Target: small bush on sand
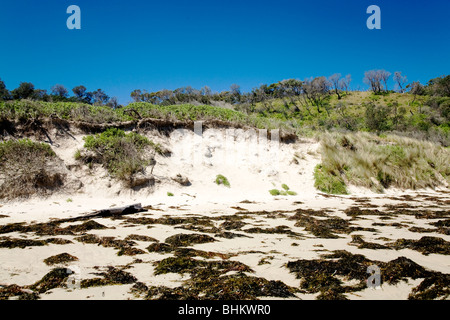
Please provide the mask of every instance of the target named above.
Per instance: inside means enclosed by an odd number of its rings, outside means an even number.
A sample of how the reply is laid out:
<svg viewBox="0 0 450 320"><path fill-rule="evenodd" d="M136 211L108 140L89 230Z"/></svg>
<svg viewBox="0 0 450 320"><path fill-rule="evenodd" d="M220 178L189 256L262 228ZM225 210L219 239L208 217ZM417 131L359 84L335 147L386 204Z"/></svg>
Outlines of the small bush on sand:
<svg viewBox="0 0 450 320"><path fill-rule="evenodd" d="M43 194L51 190L62 186L65 176L58 165L60 161L49 145L42 143L37 143L27 139L11 140L0 143L0 198L8 198L27 197L33 194Z"/></svg>
<svg viewBox="0 0 450 320"><path fill-rule="evenodd" d="M216 178L215 183L219 185L221 184L227 187L230 187L230 184L227 178L224 176L220 174L216 176Z"/></svg>
<svg viewBox="0 0 450 320"><path fill-rule="evenodd" d="M347 194L347 191L345 183L341 177L336 175L329 171L321 165L316 165L314 172L315 183L315 187L319 189L320 191L333 194Z"/></svg>
<svg viewBox="0 0 450 320"><path fill-rule="evenodd" d="M269 193L273 196L275 196L280 195L280 191L277 189L273 189L269 190Z"/></svg>

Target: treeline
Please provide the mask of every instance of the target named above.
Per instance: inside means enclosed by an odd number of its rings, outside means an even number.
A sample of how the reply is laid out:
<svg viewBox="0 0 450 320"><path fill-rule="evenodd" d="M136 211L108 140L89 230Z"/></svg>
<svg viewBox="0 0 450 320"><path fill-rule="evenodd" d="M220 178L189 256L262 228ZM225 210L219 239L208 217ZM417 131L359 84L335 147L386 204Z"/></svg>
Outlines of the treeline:
<svg viewBox="0 0 450 320"><path fill-rule="evenodd" d="M188 86L170 90L166 89L154 92L138 89L131 92L130 96L134 102L147 102L159 105L170 105L191 103L200 104L221 104L240 105L245 111L252 111L254 106L259 103L263 104L273 99L285 99L287 103L295 105L300 102L304 105L317 107L318 111L327 102L327 98L335 94L340 101L342 96L349 93L352 79L350 73L344 77L340 74L334 74L328 77L323 76L301 80L295 79L289 79L270 84L263 84L253 89L249 92L242 92L239 85L235 84L231 85L229 90L213 93L208 86L198 89ZM50 93L42 89L36 89L31 82L21 82L18 88L11 91L7 89L4 82L0 79L0 101L26 99L51 102L80 102L93 105L109 106L114 108L121 107L116 97L109 97L101 88L91 92L84 86L80 85L72 89L73 96L69 95L69 90L62 85L58 84L52 87ZM364 81L375 94L382 94L391 92L410 93L414 95L414 99L418 96L424 95L450 97L450 75L435 78L430 80L424 85L417 81L408 83L407 77L397 70L393 75L387 70L372 70L365 72ZM391 76L395 87L391 90L388 86Z"/></svg>
<svg viewBox="0 0 450 320"><path fill-rule="evenodd" d="M329 78L324 76L302 80L294 79L289 79L270 84L264 84L253 89L249 92L241 92L240 87L235 84L231 85L230 90L214 93L208 86L198 89L187 86L172 90L165 89L157 92L149 92L145 90L137 89L130 94L134 102L147 102L160 105L169 105L190 103L209 104L225 103L244 106L247 111L252 111L252 106L275 99L284 99L294 105L299 102L305 105L314 106L319 109L327 102L327 98L335 94L340 101L342 96L349 93L352 79L351 75L332 74ZM425 95L450 97L450 76L444 76L432 79L424 85L417 81L408 83L407 77L398 71L393 74L385 70L371 70L365 72L364 81L375 94L383 94L391 92L403 93L408 92L416 96ZM390 90L388 84L392 76L394 87Z"/></svg>
<svg viewBox="0 0 450 320"><path fill-rule="evenodd" d="M53 102L77 102L100 106L109 106L115 108L120 106L116 97L109 97L102 89L98 89L92 92L88 91L86 87L82 85L77 86L72 89L73 96L69 95L69 90L62 85L57 84L52 87L50 94L45 90L35 88L34 84L29 82L21 82L17 88L11 91L7 89L5 84L0 78L0 101L17 100L26 99L38 101Z"/></svg>

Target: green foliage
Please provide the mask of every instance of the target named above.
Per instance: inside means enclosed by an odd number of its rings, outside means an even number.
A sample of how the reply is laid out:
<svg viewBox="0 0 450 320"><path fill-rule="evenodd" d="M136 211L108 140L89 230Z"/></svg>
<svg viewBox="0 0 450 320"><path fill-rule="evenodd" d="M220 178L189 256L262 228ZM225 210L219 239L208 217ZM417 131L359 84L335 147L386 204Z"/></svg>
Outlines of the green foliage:
<svg viewBox="0 0 450 320"><path fill-rule="evenodd" d="M347 189L345 183L341 177L334 174L334 172L326 168L319 164L315 168L314 173L315 183L315 187L319 189L320 191L332 194L348 194Z"/></svg>
<svg viewBox="0 0 450 320"><path fill-rule="evenodd" d="M216 178L215 183L219 185L221 184L229 188L230 186L230 184L227 178L224 176L220 174L216 176Z"/></svg>
<svg viewBox="0 0 450 320"><path fill-rule="evenodd" d="M273 196L275 196L280 195L280 191L277 189L273 189L269 190L269 193Z"/></svg>
<svg viewBox="0 0 450 320"><path fill-rule="evenodd" d="M121 180L129 180L134 174L144 171L146 166L150 165L152 159L147 159L143 156L143 152L146 147L151 145L150 139L133 132L127 134L122 130L115 128L111 128L99 134L86 136L84 147L94 154L90 155L81 156L82 160L87 163L98 163L103 165L115 177Z"/></svg>
<svg viewBox="0 0 450 320"><path fill-rule="evenodd" d="M167 196L172 197L174 196L174 194L170 192L167 192Z"/></svg>
<svg viewBox="0 0 450 320"><path fill-rule="evenodd" d="M290 195L294 196L298 194L297 193L293 191L289 190L289 188L286 184L282 184L282 189L284 190L273 189L269 190L269 192L272 196L276 196L280 195L285 196Z"/></svg>

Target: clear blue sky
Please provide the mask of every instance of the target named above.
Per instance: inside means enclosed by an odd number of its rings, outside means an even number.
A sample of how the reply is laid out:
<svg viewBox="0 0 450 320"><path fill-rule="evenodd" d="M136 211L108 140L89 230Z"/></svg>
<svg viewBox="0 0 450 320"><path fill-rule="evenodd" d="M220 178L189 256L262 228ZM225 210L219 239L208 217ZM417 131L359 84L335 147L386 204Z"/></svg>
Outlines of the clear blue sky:
<svg viewBox="0 0 450 320"><path fill-rule="evenodd" d="M173 89L188 85L197 88L207 85L214 91L227 90L232 83L240 84L242 90L247 91L263 83L270 83L289 78L302 79L313 76L328 76L334 73L352 74L352 88L366 88L362 81L365 70L385 69L391 72L401 71L412 81L426 82L431 78L450 73L450 0L321 0L311 1L295 0L259 1L249 0L210 1L188 0L141 1L97 0L93 1L77 0L32 0L24 1L2 0L0 4L0 77L11 91L22 81L32 82L36 88L49 90L57 82L70 89L82 83L91 91L101 88L124 104L128 103L130 91L137 89L156 91L164 88ZM71 3L81 7L81 30L70 30L66 28L67 8ZM367 8L371 3L381 7L381 30L370 30L366 28Z"/></svg>

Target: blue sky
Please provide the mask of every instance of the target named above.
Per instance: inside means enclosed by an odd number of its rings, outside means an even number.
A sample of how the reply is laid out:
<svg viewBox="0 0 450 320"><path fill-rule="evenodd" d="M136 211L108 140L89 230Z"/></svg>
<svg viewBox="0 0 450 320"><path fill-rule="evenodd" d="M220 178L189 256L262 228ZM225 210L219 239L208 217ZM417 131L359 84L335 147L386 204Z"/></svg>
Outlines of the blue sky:
<svg viewBox="0 0 450 320"><path fill-rule="evenodd" d="M101 88L109 95L118 97L122 104L128 104L130 91L137 89L156 91L165 88L172 89L189 85L198 89L207 84L214 91L227 90L232 83L239 84L244 92L262 84L292 78L300 79L337 73L353 75L352 89L367 88L363 82L364 70L385 69L391 72L402 71L410 81L425 82L432 78L450 73L450 1L434 0L362 0L272 1L261 0L197 1L167 0L163 1L73 0L37 0L21 1L3 0L0 4L0 77L11 91L23 81L31 82L38 88L50 90L53 85L59 83L70 89L82 83L91 91ZM66 28L67 7L74 4L81 8L81 30L70 30ZM366 27L367 7L374 4L381 8L381 30L370 30Z"/></svg>

